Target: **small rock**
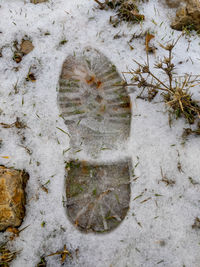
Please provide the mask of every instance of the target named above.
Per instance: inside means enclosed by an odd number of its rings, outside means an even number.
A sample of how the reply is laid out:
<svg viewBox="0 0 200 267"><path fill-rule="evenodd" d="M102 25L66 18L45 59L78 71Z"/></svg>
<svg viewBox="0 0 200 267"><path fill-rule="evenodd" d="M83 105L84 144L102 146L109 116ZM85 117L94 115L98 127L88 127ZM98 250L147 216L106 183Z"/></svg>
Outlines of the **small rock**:
<svg viewBox="0 0 200 267"><path fill-rule="evenodd" d="M27 40L22 40L22 42L20 46L20 52L24 54L25 55L26 55L31 52L34 48L34 47L31 41Z"/></svg>
<svg viewBox="0 0 200 267"><path fill-rule="evenodd" d="M44 2L47 2L49 0L32 0L29 2L36 4Z"/></svg>
<svg viewBox="0 0 200 267"><path fill-rule="evenodd" d="M176 30L183 30L184 27L188 27L188 29L195 30L200 30L200 4L199 0L188 0L186 5L184 6L183 6L177 10L176 17L172 24L171 25L172 28Z"/></svg>
<svg viewBox="0 0 200 267"><path fill-rule="evenodd" d="M0 231L4 231L5 230L9 227L16 227L20 226L25 215L25 191L24 191L29 175L23 171L7 168L3 166L0 166Z"/></svg>

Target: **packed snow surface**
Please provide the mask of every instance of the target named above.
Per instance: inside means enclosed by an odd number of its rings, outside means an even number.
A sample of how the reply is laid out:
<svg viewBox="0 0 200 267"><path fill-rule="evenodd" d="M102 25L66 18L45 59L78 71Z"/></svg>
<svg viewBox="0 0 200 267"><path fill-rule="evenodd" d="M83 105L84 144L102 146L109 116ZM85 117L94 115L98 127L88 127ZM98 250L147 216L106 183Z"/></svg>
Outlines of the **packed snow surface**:
<svg viewBox="0 0 200 267"><path fill-rule="evenodd" d="M66 215L65 200L65 163L69 158L69 136L59 129L69 131L60 115L57 100L58 82L63 62L68 55L78 52L87 46L93 47L105 54L121 73L130 70L136 66L132 59L145 62L145 37L135 38L131 41L132 50L128 42L134 34L141 35L148 31L156 36L152 41L158 49L150 58L151 64L155 63L156 58L164 55L165 51L158 45L177 38L181 33L170 29L170 21L176 11L171 10L160 1L154 0L140 4L140 12L145 15L145 22L138 24L128 24L124 22L115 28L109 23L109 18L115 12L100 10L94 0L51 0L45 3L35 5L23 0L0 0L0 47L3 47L0 62L0 122L11 124L16 121L16 116L28 126L24 129L0 127L0 138L2 142L0 150L0 164L18 169L25 169L30 175L26 190L27 194L26 216L20 229L29 225L10 245L13 250L22 250L10 266L17 267L34 267L40 261L40 257L62 250L65 245L72 254L73 258L68 257L62 266L101 267L137 267L141 266L196 267L200 266L200 230L192 228L195 218L200 216L200 138L191 136L183 146L181 136L184 128L188 127L183 119L175 121L170 129L168 122L168 114L164 105L159 99L151 103L136 98L139 92L137 88L131 88L132 112L131 133L128 142L113 153L102 151L101 160L107 162L128 156L132 159L135 177L131 177L131 194L130 209L125 219L114 231L105 234L81 233L69 221ZM177 74L199 74L200 64L200 38L193 32L190 36L182 37L174 50L174 62L177 66ZM24 57L18 65L13 59L13 43L16 39L19 43L25 37L30 39L34 46L33 51ZM46 257L47 266L61 266L60 256ZM30 68L35 75L36 82L25 81ZM164 176L176 183L172 186L167 186L162 180L161 169ZM193 97L199 101L200 95L200 85L194 88ZM87 161L87 156L81 150L77 156ZM1 239L4 240L8 233L1 233ZM48 193L41 189L45 183ZM196 183L191 183L190 176Z"/></svg>

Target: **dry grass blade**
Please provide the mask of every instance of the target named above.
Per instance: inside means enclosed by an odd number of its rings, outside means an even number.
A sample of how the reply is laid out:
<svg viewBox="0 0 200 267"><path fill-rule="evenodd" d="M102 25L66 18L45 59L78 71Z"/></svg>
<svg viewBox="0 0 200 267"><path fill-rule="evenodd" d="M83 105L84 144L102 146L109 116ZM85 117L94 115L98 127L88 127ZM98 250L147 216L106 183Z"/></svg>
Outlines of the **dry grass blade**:
<svg viewBox="0 0 200 267"><path fill-rule="evenodd" d="M64 249L61 251L56 252L49 255L47 255L47 257L57 255L61 255L61 263L64 263L65 259L66 259L67 255L71 257L72 257L71 253L68 251L66 245L64 245Z"/></svg>
<svg viewBox="0 0 200 267"><path fill-rule="evenodd" d="M0 245L0 266L4 267L9 266L9 263L17 256L15 255L19 252L15 251L11 252L7 247L7 242Z"/></svg>
<svg viewBox="0 0 200 267"><path fill-rule="evenodd" d="M171 179L169 179L166 177L167 176L163 174L162 166L161 168L160 166L162 180L159 180L162 182L166 184L166 186L173 186L175 183L175 181Z"/></svg>
<svg viewBox="0 0 200 267"><path fill-rule="evenodd" d="M19 129L23 129L27 127L23 122L22 123L18 117L17 117L15 122L11 124L1 123L0 124L3 128L10 128L15 127Z"/></svg>
<svg viewBox="0 0 200 267"><path fill-rule="evenodd" d="M100 6L100 8L104 9L105 5L104 7L104 4L97 0L93 0Z"/></svg>
<svg viewBox="0 0 200 267"><path fill-rule="evenodd" d="M196 128L192 130L193 129L187 128L185 128L182 135L183 139L185 139L190 135L200 136L200 122L198 122Z"/></svg>

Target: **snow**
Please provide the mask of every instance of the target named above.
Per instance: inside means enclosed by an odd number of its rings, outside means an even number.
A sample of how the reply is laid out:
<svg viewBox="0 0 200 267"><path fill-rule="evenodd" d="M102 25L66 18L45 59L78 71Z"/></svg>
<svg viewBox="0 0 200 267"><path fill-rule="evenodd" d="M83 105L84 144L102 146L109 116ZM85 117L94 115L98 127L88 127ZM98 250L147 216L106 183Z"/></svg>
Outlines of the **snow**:
<svg viewBox="0 0 200 267"><path fill-rule="evenodd" d="M200 232L191 227L196 217L200 216L199 200L200 184L193 185L187 177L192 177L196 182L200 182L200 165L199 138L191 137L183 147L181 136L183 129L188 127L182 119L174 122L171 129L168 124L168 116L163 103L151 103L136 99L137 92L131 93L132 107L132 119L130 140L122 148L112 154L105 150L100 159L108 160L113 157L131 156L134 166L139 162L135 170L137 180L131 179L131 199L129 214L116 230L106 234L82 234L68 220L63 202L65 198L65 173L64 169L65 163L69 158L70 152L63 153L69 146L69 137L57 128L68 130L59 114L57 99L57 86L62 64L66 56L88 45L97 48L110 59L120 72L129 70L135 66L133 58L141 62L145 59L145 42L143 37L135 40L130 44L134 47L132 51L127 43L134 33L138 34L148 30L156 36L152 41L157 47L156 56L152 55L150 59L153 65L157 56L161 57L164 52L157 42L163 43L177 38L181 33L170 29L170 19L176 12L168 9L161 1L154 0L141 4L140 12L145 15L145 21L139 25L128 25L124 22L116 28L109 24L109 18L113 12L98 10L96 2L87 0L58 0L36 5L20 0L0 0L0 47L7 45L2 51L3 56L0 60L0 78L1 82L0 95L0 122L13 123L17 117L27 125L26 129L0 128L0 137L2 144L0 151L0 164L19 169L25 169L30 175L26 191L27 195L26 216L20 229L30 224L14 241L10 242L10 246L21 252L10 266L17 267L34 266L40 261L40 257L63 249L64 243L72 253L73 259L67 259L63 266L100 267L108 266L131 267L143 266L198 267L200 260ZM199 49L200 38L194 33L187 39L182 36L174 51L175 55L174 62L184 62L177 67L177 74L191 73L199 75L200 63ZM12 42L16 40L20 41L26 35L31 39L35 48L30 54L26 55L18 65L12 59ZM24 81L31 65L37 78L35 83ZM49 266L61 266L59 255L46 258ZM175 181L174 186L167 186L162 182L161 169L166 177ZM194 97L199 100L200 86L194 88ZM48 194L41 189L41 184L48 182ZM117 33L126 35L118 39L112 39ZM15 95L13 86L17 83L19 92ZM179 172L177 168L178 161L180 161L183 172ZM63 45L58 45L65 38L68 42ZM1 239L9 234L1 233ZM80 153L80 157L84 158L88 156ZM76 257L75 249L80 249ZM188 40L191 40L188 52ZM17 73L13 67L19 67ZM32 153L27 153L26 146ZM40 226L44 220L45 226ZM47 31L51 35L44 35ZM1 156L9 156L8 159ZM149 198L147 202L141 202Z"/></svg>

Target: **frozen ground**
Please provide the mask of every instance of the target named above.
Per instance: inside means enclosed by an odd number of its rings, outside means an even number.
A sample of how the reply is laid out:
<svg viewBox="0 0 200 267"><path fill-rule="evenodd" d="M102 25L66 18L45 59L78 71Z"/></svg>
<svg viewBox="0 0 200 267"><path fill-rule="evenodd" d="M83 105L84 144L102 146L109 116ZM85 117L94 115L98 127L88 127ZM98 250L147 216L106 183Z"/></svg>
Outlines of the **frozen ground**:
<svg viewBox="0 0 200 267"><path fill-rule="evenodd" d="M28 127L20 130L13 128L8 129L0 128L0 137L2 144L0 151L0 164L26 170L31 175L27 187L27 195L26 216L21 228L31 225L10 245L21 252L11 266L16 267L31 267L36 265L42 256L62 249L65 243L74 257L65 261L64 266L104 267L137 267L141 266L196 267L200 266L200 231L192 228L195 217L200 216L200 185L193 185L187 177L191 177L200 184L200 139L191 136L183 147L181 136L185 124L183 120L175 121L171 129L168 124L168 116L162 103L155 104L136 99L137 92L131 93L132 105L132 122L130 139L124 147L116 152L113 157L123 157L128 155L132 158L135 169L136 180L131 179L131 201L128 215L118 228L110 233L101 235L80 233L68 220L63 206L64 190L64 167L69 155L62 152L69 148L69 137L56 127L68 131L59 113L57 102L57 86L62 64L67 55L81 49L87 45L93 46L102 52L116 65L119 72L125 71L134 66L132 59L145 60L145 39L134 39L132 43L133 51L127 43L134 33L138 34L147 30L155 34L156 56L159 56L163 53L157 42L165 43L181 34L170 29L170 18L175 12L162 5L161 1L152 0L141 6L141 13L145 14L146 20L142 25L128 25L123 23L115 29L109 23L110 11L100 11L92 0L51 0L47 3L34 5L22 0L0 0L0 46L8 45L3 49L0 61L0 107L1 111L0 122L13 123L18 116ZM174 63L182 61L177 70L178 74L187 73L199 74L200 64L200 38L195 34L187 40L184 36L179 42L175 50ZM35 49L17 65L12 59L13 53L11 48L14 40L20 41L26 35L31 38ZM37 79L35 83L24 81L31 66L35 66L34 72ZM49 266L61 266L59 255L46 258ZM161 166L164 175L175 181L174 186L166 186L161 180ZM200 87L195 87L194 98L199 99ZM48 194L41 189L41 185L48 182ZM106 150L101 158L106 161L110 156ZM117 39L112 38L118 33L125 35L121 38ZM19 92L15 94L14 86L17 82ZM179 172L177 166L180 161L183 171ZM81 151L79 157L87 158ZM67 43L59 45L66 38ZM154 62L155 58L153 54L150 59ZM6 235L1 233L2 240ZM17 73L14 67L19 67Z"/></svg>

